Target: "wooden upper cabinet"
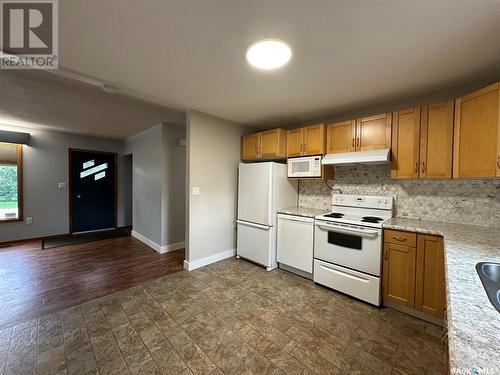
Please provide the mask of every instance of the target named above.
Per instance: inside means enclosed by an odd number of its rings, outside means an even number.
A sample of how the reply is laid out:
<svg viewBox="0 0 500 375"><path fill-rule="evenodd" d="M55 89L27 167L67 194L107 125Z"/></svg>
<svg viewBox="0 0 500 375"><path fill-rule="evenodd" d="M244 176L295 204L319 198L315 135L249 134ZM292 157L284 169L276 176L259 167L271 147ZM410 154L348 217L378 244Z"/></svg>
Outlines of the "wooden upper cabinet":
<svg viewBox="0 0 500 375"><path fill-rule="evenodd" d="M419 177L419 157L420 135L420 107L416 107L400 111L393 112L392 147L392 154L393 158L391 174L391 178L402 179L414 179Z"/></svg>
<svg viewBox="0 0 500 375"><path fill-rule="evenodd" d="M415 308L425 313L440 317L444 317L445 299L443 237L420 234L417 237L417 255L416 270L415 303Z"/></svg>
<svg viewBox="0 0 500 375"><path fill-rule="evenodd" d="M419 174L420 178L452 178L452 172L453 140L454 116L454 101L449 101L425 106L421 108L420 154L420 166Z"/></svg>
<svg viewBox="0 0 500 375"><path fill-rule="evenodd" d="M356 151L363 151L381 149L387 149L391 147L392 113L383 113L383 114L360 118L356 120Z"/></svg>
<svg viewBox="0 0 500 375"><path fill-rule="evenodd" d="M303 149L303 128L287 130L287 156L290 157L301 156Z"/></svg>
<svg viewBox="0 0 500 375"><path fill-rule="evenodd" d="M317 155L325 153L325 124L318 124L303 128L303 138L304 142L303 155Z"/></svg>
<svg viewBox="0 0 500 375"><path fill-rule="evenodd" d="M500 177L500 120L499 109L500 105L499 82L457 99L455 103L454 152L453 177L458 178L491 177Z"/></svg>
<svg viewBox="0 0 500 375"><path fill-rule="evenodd" d="M241 139L241 160L248 160L255 159L260 157L259 149L260 143L260 133L254 133L252 134L244 135Z"/></svg>
<svg viewBox="0 0 500 375"><path fill-rule="evenodd" d="M416 248L407 246L390 243L384 243L383 278L383 295L385 300L412 308L414 307L415 298L415 283L416 261Z"/></svg>
<svg viewBox="0 0 500 375"><path fill-rule="evenodd" d="M325 132L325 124L318 124L306 127L289 130L287 132L287 157L293 157L300 156L319 155L325 153L325 141L326 137Z"/></svg>
<svg viewBox="0 0 500 375"><path fill-rule="evenodd" d="M327 148L326 153L332 154L335 153L343 153L348 152L355 151L355 139L356 123L354 119L346 121L330 124L327 127Z"/></svg>
<svg viewBox="0 0 500 375"><path fill-rule="evenodd" d="M274 158L282 158L286 157L286 130L279 128L269 130L250 134L242 136L241 141L241 160L251 160L265 158L271 159Z"/></svg>
<svg viewBox="0 0 500 375"><path fill-rule="evenodd" d="M260 155L262 158L285 157L286 155L286 130L279 128L261 132L261 140Z"/></svg>

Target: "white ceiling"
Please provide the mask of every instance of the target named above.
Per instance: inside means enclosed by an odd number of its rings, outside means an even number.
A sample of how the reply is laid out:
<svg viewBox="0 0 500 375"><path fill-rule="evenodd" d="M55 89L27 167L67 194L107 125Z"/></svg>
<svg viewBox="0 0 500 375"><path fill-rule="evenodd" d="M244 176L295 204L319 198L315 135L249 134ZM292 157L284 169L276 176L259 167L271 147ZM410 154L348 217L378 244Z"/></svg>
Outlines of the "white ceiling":
<svg viewBox="0 0 500 375"><path fill-rule="evenodd" d="M65 0L59 0L60 46L60 67L118 85L123 93L137 96L180 109L194 109L250 126L271 126L304 122L369 105L485 80L500 79L500 1L393 0L389 1L360 0ZM250 68L245 61L245 52L248 45L260 38L281 38L291 45L293 52L291 63L280 71L264 72Z"/></svg>
<svg viewBox="0 0 500 375"><path fill-rule="evenodd" d="M60 63L62 67L115 83L153 98L164 104L186 109L194 109L248 125L269 125L304 121L353 108L360 104L396 98L500 76L500 1L393 0L389 1L315 0L152 0L141 1L62 0L60 4ZM290 65L280 71L263 72L250 68L245 61L245 52L248 45L256 40L270 37L288 41L294 51Z"/></svg>
<svg viewBox="0 0 500 375"><path fill-rule="evenodd" d="M50 129L111 138L125 138L161 122L173 123L181 125L185 125L185 113L167 108L163 106L117 94L107 94L101 88L54 75L40 71L12 70L0 70L0 129L4 125L11 125L32 128Z"/></svg>

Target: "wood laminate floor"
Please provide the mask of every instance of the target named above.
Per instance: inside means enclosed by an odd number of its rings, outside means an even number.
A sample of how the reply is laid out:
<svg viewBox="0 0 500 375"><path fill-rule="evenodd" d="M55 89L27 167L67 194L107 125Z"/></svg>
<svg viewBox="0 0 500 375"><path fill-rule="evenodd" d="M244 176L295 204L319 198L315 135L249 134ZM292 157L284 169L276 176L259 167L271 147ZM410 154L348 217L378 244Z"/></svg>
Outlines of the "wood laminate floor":
<svg viewBox="0 0 500 375"><path fill-rule="evenodd" d="M184 257L184 249L160 255L156 252L133 237L119 238L42 250L40 241L31 241L0 248L0 329L90 300L134 286L146 281L182 270Z"/></svg>

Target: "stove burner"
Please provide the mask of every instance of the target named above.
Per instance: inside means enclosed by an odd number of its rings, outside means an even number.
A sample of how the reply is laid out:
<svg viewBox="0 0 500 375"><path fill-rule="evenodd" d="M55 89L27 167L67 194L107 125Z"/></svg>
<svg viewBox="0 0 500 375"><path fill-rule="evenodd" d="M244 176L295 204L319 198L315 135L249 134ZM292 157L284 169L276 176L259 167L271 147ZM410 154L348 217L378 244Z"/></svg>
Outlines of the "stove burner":
<svg viewBox="0 0 500 375"><path fill-rule="evenodd" d="M333 212L331 213L323 215L326 217L335 218L341 218L345 215L343 213Z"/></svg>
<svg viewBox="0 0 500 375"><path fill-rule="evenodd" d="M366 216L364 217L363 217L361 221L363 222L374 223L378 223L385 220L379 217Z"/></svg>

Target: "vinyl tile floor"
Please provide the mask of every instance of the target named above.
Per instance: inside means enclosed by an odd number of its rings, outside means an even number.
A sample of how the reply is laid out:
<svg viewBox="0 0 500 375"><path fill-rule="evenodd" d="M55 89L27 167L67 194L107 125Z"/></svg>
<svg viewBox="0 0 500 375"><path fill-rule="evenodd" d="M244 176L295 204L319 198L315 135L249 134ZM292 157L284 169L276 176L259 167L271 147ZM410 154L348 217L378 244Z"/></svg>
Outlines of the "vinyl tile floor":
<svg viewBox="0 0 500 375"><path fill-rule="evenodd" d="M0 374L376 374L443 374L443 359L439 327L386 308L376 308L318 285L282 270L269 272L248 262L232 258L191 272L183 271L166 276L1 330L0 335Z"/></svg>

